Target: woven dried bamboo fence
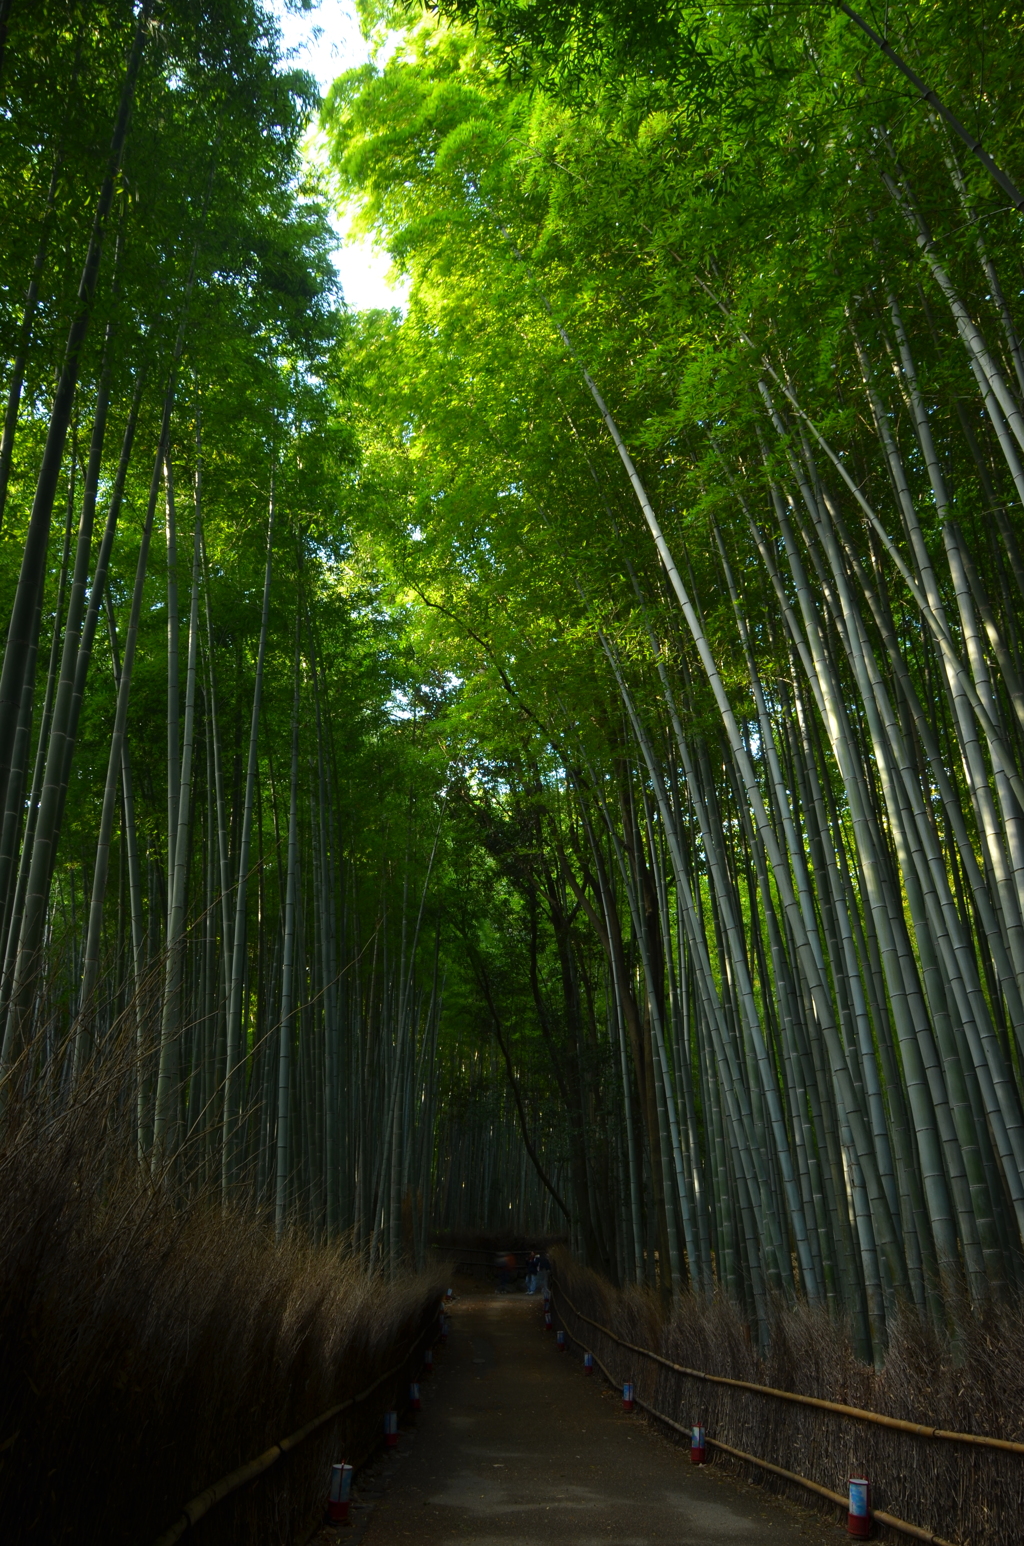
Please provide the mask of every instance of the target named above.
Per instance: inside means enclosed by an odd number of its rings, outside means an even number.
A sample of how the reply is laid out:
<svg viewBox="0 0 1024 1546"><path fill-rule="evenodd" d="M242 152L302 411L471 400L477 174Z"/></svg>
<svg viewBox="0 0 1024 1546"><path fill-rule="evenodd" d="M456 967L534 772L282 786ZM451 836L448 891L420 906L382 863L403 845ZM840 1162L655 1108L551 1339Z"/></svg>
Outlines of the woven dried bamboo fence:
<svg viewBox="0 0 1024 1546"><path fill-rule="evenodd" d="M316 1518L322 1514L332 1462L343 1454L358 1469L381 1444L384 1412L392 1408L407 1412L409 1380L419 1378L425 1348L436 1343L442 1318L441 1309L424 1309L425 1321L398 1360L364 1389L327 1409L256 1457L215 1481L185 1505L170 1526L153 1542L153 1546L172 1546L204 1523L211 1511L225 1500L234 1498L273 1468L279 1487L294 1495L289 1503L300 1519ZM300 1467L286 1464L301 1448L304 1461ZM269 1493L263 1500L264 1507L273 1508L275 1498ZM224 1525L216 1527L212 1539L216 1539Z"/></svg>
<svg viewBox="0 0 1024 1546"><path fill-rule="evenodd" d="M938 1428L816 1397L686 1367L650 1348L639 1345L584 1312L556 1282L552 1302L558 1321L581 1350L591 1352L612 1384L633 1383L637 1404L676 1433L688 1436L693 1424L705 1427L709 1449L740 1463L750 1480L803 1501L845 1506L848 1478L855 1474L871 1479L875 1520L893 1540L910 1538L940 1546L1018 1546L1024 1535L1024 1443Z"/></svg>

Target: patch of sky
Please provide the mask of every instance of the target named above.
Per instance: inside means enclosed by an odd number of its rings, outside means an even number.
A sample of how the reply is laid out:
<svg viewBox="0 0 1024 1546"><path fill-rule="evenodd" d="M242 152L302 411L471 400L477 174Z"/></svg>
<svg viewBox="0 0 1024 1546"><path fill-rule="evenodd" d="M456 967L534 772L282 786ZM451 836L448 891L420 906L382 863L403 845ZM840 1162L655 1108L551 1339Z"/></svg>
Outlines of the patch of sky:
<svg viewBox="0 0 1024 1546"><path fill-rule="evenodd" d="M402 689L394 688L384 706L386 714L391 718L397 720L405 720L412 719L416 713L416 709L408 693Z"/></svg>
<svg viewBox="0 0 1024 1546"><path fill-rule="evenodd" d="M324 96L337 76L373 59L380 66L396 45L398 34L389 35L376 50L371 48L360 27L355 0L319 0L306 11L285 0L272 0L271 8L281 32L283 49L289 66L312 74ZM392 272L391 257L368 240L351 235L351 214L341 210L332 212L331 223L339 242L332 256L346 304L353 311L396 308L404 312L408 301L409 282ZM323 164L326 154L322 135L314 128L309 137L304 152L313 164Z"/></svg>
<svg viewBox="0 0 1024 1546"><path fill-rule="evenodd" d="M494 772L493 766L484 762L466 769L466 781L471 789L478 794L494 794L500 797L507 797L511 792L511 784Z"/></svg>
<svg viewBox="0 0 1024 1546"><path fill-rule="evenodd" d="M394 687L384 705L385 713L393 720L411 720L421 716L433 706L437 706L444 698L457 692L464 684L463 679L450 672L445 672L442 677L439 695L436 681L422 684L418 687Z"/></svg>

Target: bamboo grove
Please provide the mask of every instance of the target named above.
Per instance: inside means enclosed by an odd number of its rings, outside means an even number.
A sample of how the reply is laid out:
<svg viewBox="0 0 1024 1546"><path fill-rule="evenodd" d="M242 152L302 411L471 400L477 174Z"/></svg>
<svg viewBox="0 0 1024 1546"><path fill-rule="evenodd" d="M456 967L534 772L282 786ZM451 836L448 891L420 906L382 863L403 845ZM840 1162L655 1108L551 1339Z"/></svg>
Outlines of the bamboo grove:
<svg viewBox="0 0 1024 1546"><path fill-rule="evenodd" d="M913 4L887 10L889 54L839 6L465 8L410 37L404 53L338 81L326 108L336 177L413 280L409 315L376 347L393 408L366 451L388 501L374 531L399 584L418 599L422 647L458 680L456 722L466 729L462 796L503 892L484 943L496 972L519 972L503 1011L476 965L485 1011L506 1057L524 1135L556 1145L577 1248L616 1275L728 1291L766 1331L773 1298L800 1295L848 1315L863 1355L881 1357L892 1313L907 1301L942 1325L959 1303L1019 1289L1024 1208L1021 593L1022 405L1019 112L1013 87L1014 23L1002 9Z"/></svg>
<svg viewBox="0 0 1024 1546"><path fill-rule="evenodd" d="M1002 9L908 0L877 17L830 4L742 5L365 5L364 24L387 48L336 83L303 150L318 104L311 79L289 69L271 15L241 0L19 6L0 7L4 224L0 580L9 622L0 685L0 1019L4 1121L28 1102L55 1112L90 1080L112 1078L139 1165L174 1191L256 1210L271 1228L346 1237L375 1264L423 1258L431 1229L566 1233L579 1256L615 1280L728 1295L764 1341L777 1305L805 1300L849 1321L861 1356L879 1362L901 1306L948 1330L972 1306L1020 1294L1024 1264L1024 356L1020 340L1022 168L1014 72L1020 23ZM330 264L332 202L388 249L411 285L407 312L347 312Z"/></svg>
<svg viewBox="0 0 1024 1546"><path fill-rule="evenodd" d="M132 1127L140 1163L181 1191L259 1207L281 1232L297 1220L321 1236L349 1232L374 1260L425 1249L426 1204L413 1182L430 1165L432 1065L441 999L429 949L419 950L434 821L432 772L410 727L395 732L384 705L403 677L395 631L367 583L347 582L337 507L354 464L353 439L322 380L344 340L322 192L300 167L299 146L317 98L313 81L286 69L272 19L249 5L143 5L4 7L3 118L6 410L0 468L5 605L10 611L0 690L2 768L0 1060L7 1119L34 1107L57 1114L89 1083L118 1081L120 1121ZM392 799L368 800L367 789L386 778Z"/></svg>

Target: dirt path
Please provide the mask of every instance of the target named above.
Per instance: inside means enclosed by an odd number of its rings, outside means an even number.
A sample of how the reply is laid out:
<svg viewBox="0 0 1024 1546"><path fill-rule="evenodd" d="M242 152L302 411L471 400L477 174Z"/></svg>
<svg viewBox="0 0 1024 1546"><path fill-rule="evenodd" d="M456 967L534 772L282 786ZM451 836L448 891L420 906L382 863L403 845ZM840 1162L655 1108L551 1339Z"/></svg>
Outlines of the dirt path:
<svg viewBox="0 0 1024 1546"><path fill-rule="evenodd" d="M383 1459L361 1478L353 1529L339 1533L338 1540L375 1546L417 1542L440 1546L668 1546L837 1546L842 1536L836 1526L740 1482L719 1467L693 1468L687 1450L676 1446L638 1417L625 1415L619 1398L598 1375L584 1376L579 1351L556 1352L554 1336L543 1333L540 1302L521 1295L461 1297L452 1308L452 1332L433 1379L423 1383L423 1411L417 1429L402 1435L398 1455Z"/></svg>

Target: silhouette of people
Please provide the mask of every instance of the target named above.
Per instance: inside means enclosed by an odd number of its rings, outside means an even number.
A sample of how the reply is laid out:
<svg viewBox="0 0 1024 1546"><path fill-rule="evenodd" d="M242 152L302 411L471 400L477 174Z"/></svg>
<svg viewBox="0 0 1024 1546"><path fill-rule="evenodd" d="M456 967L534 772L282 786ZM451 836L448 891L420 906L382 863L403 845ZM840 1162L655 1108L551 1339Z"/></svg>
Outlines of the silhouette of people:
<svg viewBox="0 0 1024 1546"><path fill-rule="evenodd" d="M501 1293L508 1292L514 1280L517 1269L517 1262L515 1254L511 1252L499 1252L495 1260L499 1270L499 1280L497 1292Z"/></svg>

